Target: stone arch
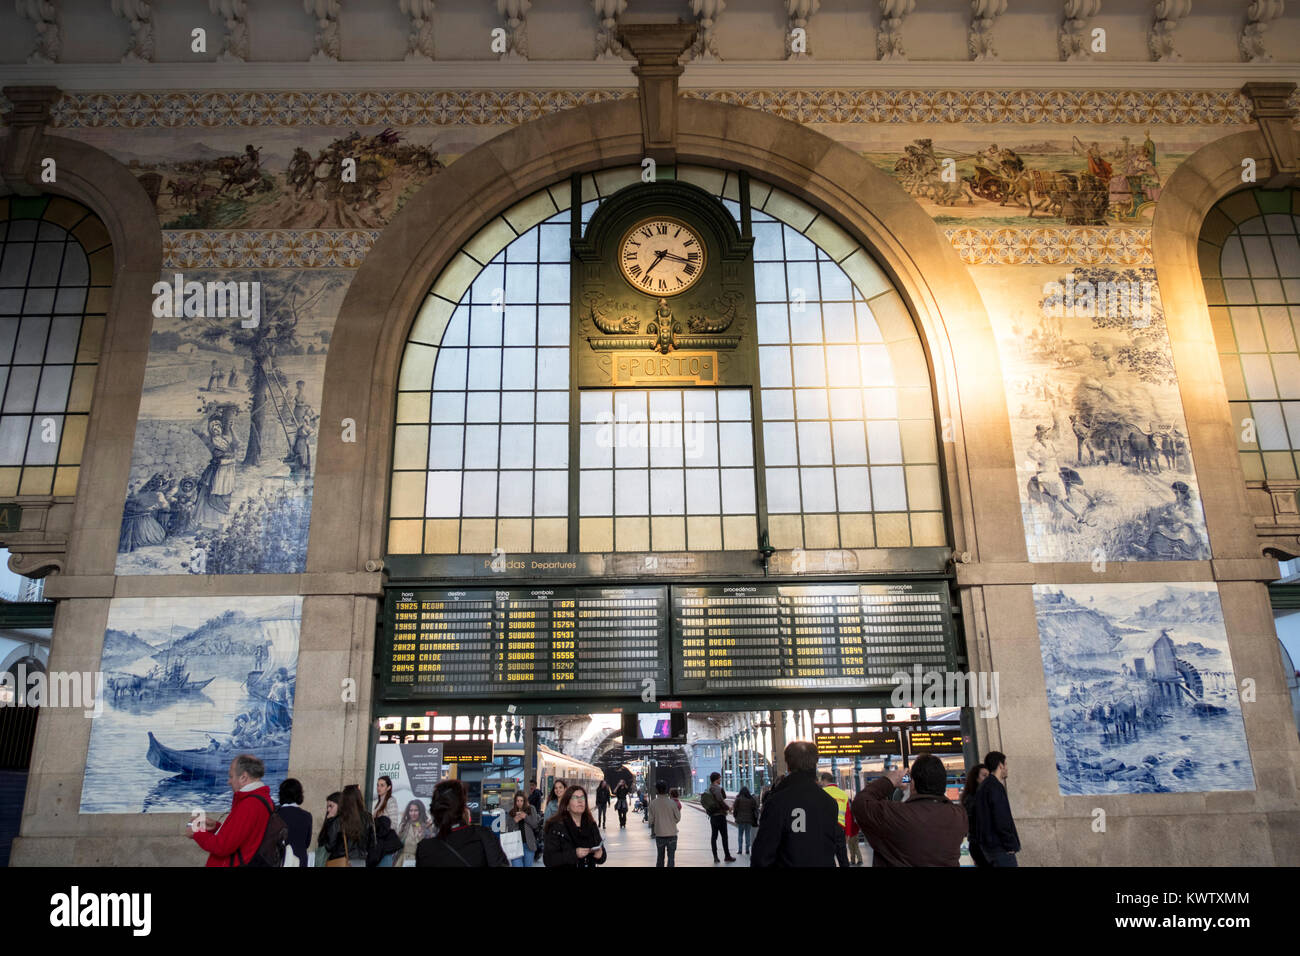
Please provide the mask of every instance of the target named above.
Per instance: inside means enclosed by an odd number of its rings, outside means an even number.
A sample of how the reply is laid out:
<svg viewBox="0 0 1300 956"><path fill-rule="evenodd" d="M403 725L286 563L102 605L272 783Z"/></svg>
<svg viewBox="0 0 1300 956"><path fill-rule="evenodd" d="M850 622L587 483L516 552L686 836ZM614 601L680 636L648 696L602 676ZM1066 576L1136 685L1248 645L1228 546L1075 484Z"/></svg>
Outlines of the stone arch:
<svg viewBox="0 0 1300 956"><path fill-rule="evenodd" d="M314 508L327 508L335 521L313 523L307 571L351 571L383 553L398 371L407 332L431 283L455 253L483 223L513 203L573 173L638 163L643 153L638 102L630 99L576 108L515 128L476 148L428 183L391 222L353 279L337 320L326 370L316 478ZM820 208L873 251L912 311L932 371L937 417L946 435L942 466L954 548L981 560L1026 561L1009 427L997 348L983 301L962 262L933 222L893 179L850 150L801 125L739 106L685 98L678 101L678 161L722 168L746 170ZM355 444L342 443L339 423L351 417L363 433Z"/></svg>
<svg viewBox="0 0 1300 956"><path fill-rule="evenodd" d="M1255 534L1245 479L1239 463L1231 413L1199 267L1197 244L1206 215L1223 197L1241 187L1242 159L1249 156L1259 160L1258 179L1267 182L1271 167L1267 142L1258 129L1227 136L1201 147L1180 165L1162 190L1152 225L1152 252L1177 372L1194 462L1216 462L1214 468L1198 467L1198 483L1214 558L1261 558L1266 544Z"/></svg>
<svg viewBox="0 0 1300 956"><path fill-rule="evenodd" d="M10 569L28 575L52 572L104 575L114 574L117 545L153 319L146 304L152 301L151 287L158 281L162 265L162 232L155 206L130 170L103 151L78 141L44 134L37 155L55 160L58 181L49 184L38 181L39 166L28 171L28 180L34 191L68 197L90 208L108 231L113 251L113 281L99 368L96 376L76 498L70 515L51 515L46 531L67 535L66 554L26 554L20 564L11 559Z"/></svg>

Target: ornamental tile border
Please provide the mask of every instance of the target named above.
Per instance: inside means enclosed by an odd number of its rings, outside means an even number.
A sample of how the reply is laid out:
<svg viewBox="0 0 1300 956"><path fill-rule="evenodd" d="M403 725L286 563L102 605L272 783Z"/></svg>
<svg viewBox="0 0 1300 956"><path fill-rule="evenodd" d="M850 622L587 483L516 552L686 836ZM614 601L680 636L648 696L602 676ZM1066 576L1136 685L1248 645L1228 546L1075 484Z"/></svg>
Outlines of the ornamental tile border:
<svg viewBox="0 0 1300 956"><path fill-rule="evenodd" d="M337 126L393 125L402 127L515 125L576 106L634 97L635 89L609 90L512 90L266 91L66 92L52 110L54 128L177 128ZM1020 123L1240 126L1250 123L1251 104L1238 90L1109 90L1021 89L1013 90L787 89L686 90L683 95L753 108L799 122L838 124L899 124ZM1299 90L1290 102L1300 108Z"/></svg>
<svg viewBox="0 0 1300 956"><path fill-rule="evenodd" d="M163 269L291 269L358 268L380 235L382 230L164 230L163 237ZM1150 228L1070 227L954 227L941 230L966 265L1097 264L1151 266Z"/></svg>
<svg viewBox="0 0 1300 956"><path fill-rule="evenodd" d="M943 229L944 235L966 265L1094 264L1148 266L1153 264L1150 228L1114 227L957 227Z"/></svg>
<svg viewBox="0 0 1300 956"><path fill-rule="evenodd" d="M272 269L285 268L308 269L338 268L357 269L382 233L377 230L164 230L162 234L163 250L163 268L168 269Z"/></svg>

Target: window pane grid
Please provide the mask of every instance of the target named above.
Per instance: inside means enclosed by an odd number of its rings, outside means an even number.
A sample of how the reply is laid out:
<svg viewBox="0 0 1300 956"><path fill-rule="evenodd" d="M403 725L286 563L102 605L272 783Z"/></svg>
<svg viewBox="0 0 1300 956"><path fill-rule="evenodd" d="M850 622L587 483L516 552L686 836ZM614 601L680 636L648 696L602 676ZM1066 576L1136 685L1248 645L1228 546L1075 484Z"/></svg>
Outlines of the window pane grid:
<svg viewBox="0 0 1300 956"><path fill-rule="evenodd" d="M1297 348L1300 312L1300 217L1274 212L1258 191L1247 193L1254 203L1243 202L1240 193L1226 199L1218 208L1237 223L1220 241L1206 228L1201 240L1218 250L1208 261L1203 257L1206 283L1222 281L1227 306L1212 305L1211 313L1238 439L1240 460L1247 480L1296 478L1300 446L1300 352Z"/></svg>
<svg viewBox="0 0 1300 956"><path fill-rule="evenodd" d="M757 542L718 541L709 524L694 519L756 518L755 473L752 464L752 419L748 389L651 390L585 390L580 396L580 519L612 521L610 541L613 550L643 550L623 540L626 535L641 542L640 527L618 519L648 519L650 550L714 550L752 545ZM741 437L751 465L736 467ZM726 433L728 448L719 447Z"/></svg>
<svg viewBox="0 0 1300 956"><path fill-rule="evenodd" d="M896 383L891 355L862 290L837 262L862 262L866 252L835 237L836 227L791 195L752 182L759 377L752 398L761 401L766 428L785 427L782 439L765 435L767 461L754 461L748 390L651 390L635 410L616 409L614 391L581 393L579 422L551 400L567 398L568 284L553 267L567 268L568 209L515 236L471 282L442 341L431 384L429 421L495 426L493 452L476 469L465 443L456 502L468 500L467 486L482 475L500 520L510 517L510 496L529 493L531 514L540 516L544 481L539 449L557 442L542 437L539 422L577 429L578 461L574 463L580 513L560 519L574 525L581 551L706 550L737 547L742 536L757 537L756 468L764 468L773 544L778 547L883 547L944 544L936 451L932 418L899 420L901 381ZM515 349L533 347L509 318L516 308L538 309L536 348L564 351L562 374L545 381L540 357L530 384ZM478 333L462 309L484 308L494 288L505 308L506 327ZM484 537L461 505L453 545L463 551L483 550ZM601 180L612 190L623 181L599 174L584 178L583 224L601 201ZM532 385L532 429L509 437L504 426L529 417L524 403L508 404L508 393ZM724 173L721 188L729 213L739 221L735 174ZM508 465L523 462L527 449L513 448L532 439L534 481ZM717 404L730 391L745 394L743 415ZM688 406L705 397L715 403L706 416ZM833 257L809 236L836 239ZM475 350L496 349L496 361L484 363ZM557 206L567 183L550 189ZM549 337L545 309L557 313ZM412 530L391 528L410 544ZM433 528L420 530L426 552ZM458 410L445 401L455 394L464 405ZM567 471L562 467L549 472L565 482ZM872 297L885 294L869 277ZM512 491L510 472L521 481Z"/></svg>
<svg viewBox="0 0 1300 956"><path fill-rule="evenodd" d="M94 377L96 344L84 340L87 294L92 282L88 254L76 236L61 224L34 217L0 221L0 495L73 495L89 415L87 387ZM70 200L38 196L12 215L48 216L52 203L58 203L60 219L69 213ZM78 206L79 216L71 225L75 230L92 215ZM111 273L97 268L96 283L108 283Z"/></svg>

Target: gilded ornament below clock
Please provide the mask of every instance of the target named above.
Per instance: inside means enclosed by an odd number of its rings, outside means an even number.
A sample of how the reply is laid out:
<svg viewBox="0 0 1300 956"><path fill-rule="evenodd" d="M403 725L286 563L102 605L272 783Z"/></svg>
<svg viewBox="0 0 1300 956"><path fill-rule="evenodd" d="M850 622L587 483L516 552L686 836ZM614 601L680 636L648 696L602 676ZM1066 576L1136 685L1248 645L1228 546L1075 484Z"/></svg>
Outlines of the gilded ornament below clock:
<svg viewBox="0 0 1300 956"><path fill-rule="evenodd" d="M647 325L646 332L655 338L653 347L656 351L666 354L677 347L677 334L684 331L680 323L673 317L671 308L667 304L666 299L661 297L655 315L655 319Z"/></svg>
<svg viewBox="0 0 1300 956"><path fill-rule="evenodd" d="M589 291L583 297L588 306L592 323L603 333L613 335L624 335L635 334L639 331L640 321L637 315L633 313L623 314L616 319L611 316L613 303L599 292Z"/></svg>

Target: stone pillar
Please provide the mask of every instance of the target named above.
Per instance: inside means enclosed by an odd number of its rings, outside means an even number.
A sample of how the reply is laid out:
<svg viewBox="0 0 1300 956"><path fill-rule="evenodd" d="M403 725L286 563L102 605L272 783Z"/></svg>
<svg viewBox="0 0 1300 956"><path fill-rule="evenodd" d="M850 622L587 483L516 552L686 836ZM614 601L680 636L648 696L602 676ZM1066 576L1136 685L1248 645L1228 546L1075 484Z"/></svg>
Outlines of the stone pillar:
<svg viewBox="0 0 1300 956"><path fill-rule="evenodd" d="M772 762L775 777L785 773L787 769L785 764L784 753L786 744L785 715L784 711L771 711L770 716L772 739Z"/></svg>
<svg viewBox="0 0 1300 956"><path fill-rule="evenodd" d="M678 78L685 68L677 61L695 38L697 28L691 24L639 24L620 26L618 40L636 57L637 65L632 69L639 81L639 97L644 155L658 163L673 163L676 155Z"/></svg>

